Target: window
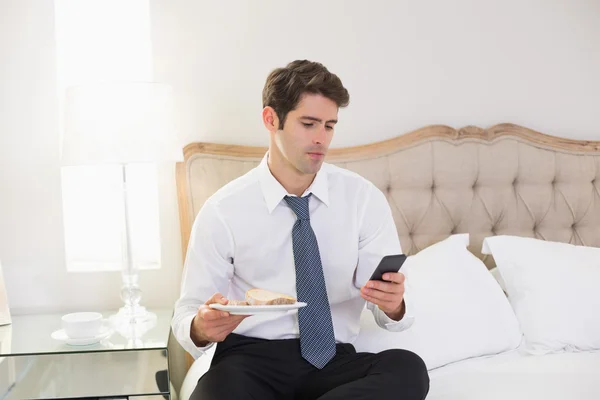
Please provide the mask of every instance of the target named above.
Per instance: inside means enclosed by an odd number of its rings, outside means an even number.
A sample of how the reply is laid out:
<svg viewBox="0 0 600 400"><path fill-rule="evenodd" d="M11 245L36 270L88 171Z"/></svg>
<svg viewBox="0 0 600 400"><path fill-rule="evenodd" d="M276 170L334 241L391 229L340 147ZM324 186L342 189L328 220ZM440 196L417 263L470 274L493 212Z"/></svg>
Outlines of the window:
<svg viewBox="0 0 600 400"><path fill-rule="evenodd" d="M57 87L59 102L59 114L63 116L65 91L68 86L84 83L106 81L152 81L152 57L150 31L149 0L55 0L56 55L57 65ZM125 216L122 189L122 168L116 165L63 167L61 173L67 270L82 272L120 270L124 259L124 230ZM155 164L127 165L129 214L133 262L141 268L158 268L161 264L157 172ZM62 132L62 117L59 123Z"/></svg>

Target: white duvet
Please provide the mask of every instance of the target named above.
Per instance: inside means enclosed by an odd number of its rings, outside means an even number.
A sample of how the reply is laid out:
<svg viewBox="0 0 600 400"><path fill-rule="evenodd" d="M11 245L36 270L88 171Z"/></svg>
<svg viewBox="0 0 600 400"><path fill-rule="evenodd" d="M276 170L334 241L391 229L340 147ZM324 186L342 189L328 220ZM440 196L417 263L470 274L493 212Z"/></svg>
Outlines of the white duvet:
<svg viewBox="0 0 600 400"><path fill-rule="evenodd" d="M564 353L539 356L522 355L516 350L503 354L466 360L435 369L430 371L430 390L426 400L600 400L600 352ZM209 354L196 360L185 379L180 395L180 399L187 400L201 375L207 370L215 347L209 350Z"/></svg>
<svg viewBox="0 0 600 400"><path fill-rule="evenodd" d="M600 400L600 352L562 353L539 356L523 355L516 351L494 356L467 360L435 369L430 371L430 391L426 400Z"/></svg>

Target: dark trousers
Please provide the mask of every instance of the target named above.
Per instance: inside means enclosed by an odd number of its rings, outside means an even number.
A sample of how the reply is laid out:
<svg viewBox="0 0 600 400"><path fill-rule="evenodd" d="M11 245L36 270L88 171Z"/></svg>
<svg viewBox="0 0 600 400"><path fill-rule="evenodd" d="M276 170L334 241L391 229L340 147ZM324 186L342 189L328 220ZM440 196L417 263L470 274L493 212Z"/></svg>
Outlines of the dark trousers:
<svg viewBox="0 0 600 400"><path fill-rule="evenodd" d="M424 400L429 390L429 379L426 367L422 359L414 353L404 350L388 350L377 354L365 353L357 353L351 344L337 344L337 355L320 371L302 358L300 352L299 340L265 340L230 334L224 342L218 343L210 369L200 379L191 397L192 400L242 400L246 399L263 400L306 400L310 399L329 400L341 399L348 400L370 399L385 400Z"/></svg>

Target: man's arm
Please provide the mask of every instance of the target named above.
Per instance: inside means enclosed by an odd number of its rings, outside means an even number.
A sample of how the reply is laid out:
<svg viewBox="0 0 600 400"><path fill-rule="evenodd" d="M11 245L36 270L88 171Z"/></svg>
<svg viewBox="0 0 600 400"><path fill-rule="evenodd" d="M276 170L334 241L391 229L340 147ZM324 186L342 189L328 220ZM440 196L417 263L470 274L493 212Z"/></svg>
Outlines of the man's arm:
<svg viewBox="0 0 600 400"><path fill-rule="evenodd" d="M362 208L359 221L359 256L357 268L355 286L361 289L361 296L367 300L367 308L373 312L377 324L382 328L393 331L400 331L409 328L415 319L410 315L410 305L406 300L404 285L404 276L401 272L384 274L384 282L368 280L382 258L386 255L403 253L389 204L382 192L373 185L369 185Z"/></svg>
<svg viewBox="0 0 600 400"><path fill-rule="evenodd" d="M197 337L197 332L193 332L192 322L203 305L217 293L227 294L229 283L233 275L234 269L232 262L233 256L233 239L226 223L220 214L217 205L209 200L203 206L194 222L191 233L183 272L180 297L176 303L174 315L172 322L172 328L175 336L185 350L189 352L194 358L198 358L213 343L201 343ZM207 345L202 348L198 345Z"/></svg>

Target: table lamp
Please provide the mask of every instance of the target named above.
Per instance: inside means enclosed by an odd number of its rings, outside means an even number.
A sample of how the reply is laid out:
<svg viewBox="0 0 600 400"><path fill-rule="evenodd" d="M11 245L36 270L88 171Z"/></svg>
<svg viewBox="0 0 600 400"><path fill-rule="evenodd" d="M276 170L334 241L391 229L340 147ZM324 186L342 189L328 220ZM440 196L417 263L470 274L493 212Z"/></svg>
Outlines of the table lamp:
<svg viewBox="0 0 600 400"><path fill-rule="evenodd" d="M172 103L172 91L170 86L153 82L120 82L91 84L69 87L66 92L64 135L62 145L61 164L67 166L101 164L120 164L122 169L122 190L125 214L125 220L123 232L123 256L121 298L125 304L116 315L118 320L131 321L145 321L156 317L140 305L142 293L138 282L140 270L132 258L127 189L127 163L183 161L182 147L174 130Z"/></svg>

